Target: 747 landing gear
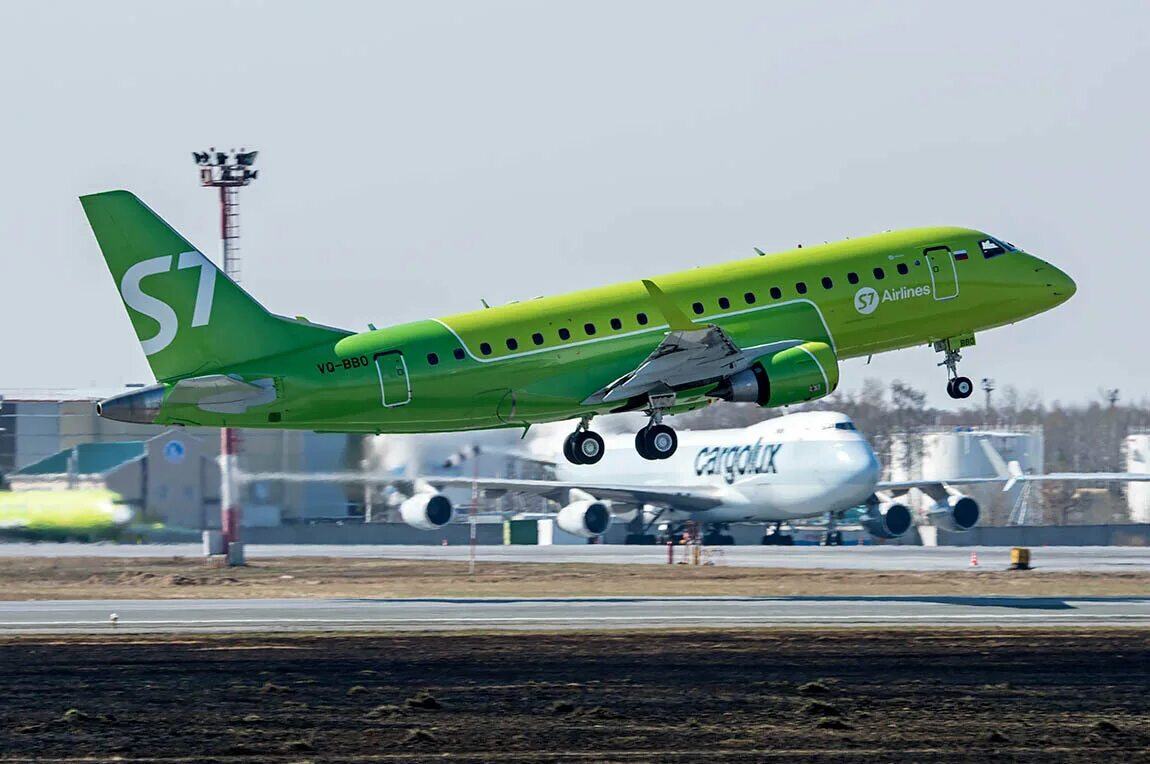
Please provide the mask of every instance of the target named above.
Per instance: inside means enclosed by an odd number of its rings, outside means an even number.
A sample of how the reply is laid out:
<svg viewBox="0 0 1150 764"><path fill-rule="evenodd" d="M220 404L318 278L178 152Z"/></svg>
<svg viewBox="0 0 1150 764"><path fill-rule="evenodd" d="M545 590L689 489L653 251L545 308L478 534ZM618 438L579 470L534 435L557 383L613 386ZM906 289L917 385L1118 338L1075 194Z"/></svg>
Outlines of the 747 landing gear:
<svg viewBox="0 0 1150 764"><path fill-rule="evenodd" d="M838 519L834 513L827 514L827 528L820 543L821 546L839 546L843 545L843 536L842 531L837 530L837 521Z"/></svg>
<svg viewBox="0 0 1150 764"><path fill-rule="evenodd" d="M664 396L670 400L663 400L661 396L651 395L649 413L651 418L649 423L635 435L635 448L641 457L648 460L657 460L666 459L673 455L677 449L678 443L677 436L674 430L669 426L662 424L662 409L674 401L674 395Z"/></svg>
<svg viewBox="0 0 1150 764"><path fill-rule="evenodd" d="M782 532L782 522L776 522L773 529L763 535L761 541L761 545L773 545L794 546L794 538L792 534Z"/></svg>
<svg viewBox="0 0 1150 764"><path fill-rule="evenodd" d="M605 446L602 436L588 429L589 417L583 419L575 432L569 435L564 442L563 447L564 456L569 462L579 465L588 465L598 463L602 458L605 450Z"/></svg>
<svg viewBox="0 0 1150 764"><path fill-rule="evenodd" d="M939 365L947 368L949 378L946 389L949 396L954 399L965 399L970 397L974 390L974 386L970 378L958 375L957 370L958 362L962 359L959 351L951 348L949 342L936 343L936 349L945 353L944 360Z"/></svg>

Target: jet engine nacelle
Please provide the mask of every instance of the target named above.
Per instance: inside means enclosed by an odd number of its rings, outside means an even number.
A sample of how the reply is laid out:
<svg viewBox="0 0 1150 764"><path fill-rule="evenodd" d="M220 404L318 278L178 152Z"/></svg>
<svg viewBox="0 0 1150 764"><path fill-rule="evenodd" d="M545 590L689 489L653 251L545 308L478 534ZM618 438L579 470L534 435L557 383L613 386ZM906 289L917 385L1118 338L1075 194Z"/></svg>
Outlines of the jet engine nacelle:
<svg viewBox="0 0 1150 764"><path fill-rule="evenodd" d="M906 505L896 502L885 502L878 505L869 505L861 518L861 523L864 529L871 535L877 538L890 539L898 538L907 532L913 523L911 511Z"/></svg>
<svg viewBox="0 0 1150 764"><path fill-rule="evenodd" d="M560 529L570 534L585 538L592 538L604 534L610 526L612 521L611 507L608 502L593 500L571 502L560 510L556 519L556 523Z"/></svg>
<svg viewBox="0 0 1150 764"><path fill-rule="evenodd" d="M453 516L453 509L450 499L438 493L421 493L407 499L400 504L399 511L401 519L407 524L421 530L435 530L443 527L449 523Z"/></svg>
<svg viewBox="0 0 1150 764"><path fill-rule="evenodd" d="M836 389L839 377L837 358L832 348L824 342L811 341L791 348L774 352L757 358L750 367L724 380L710 395L727 401L756 403L764 407L775 407L804 402L824 397Z"/></svg>
<svg viewBox="0 0 1150 764"><path fill-rule="evenodd" d="M927 522L942 529L950 531L968 531L977 525L980 517L980 509L977 501L966 495L951 495L944 501L938 502L927 510L926 518Z"/></svg>

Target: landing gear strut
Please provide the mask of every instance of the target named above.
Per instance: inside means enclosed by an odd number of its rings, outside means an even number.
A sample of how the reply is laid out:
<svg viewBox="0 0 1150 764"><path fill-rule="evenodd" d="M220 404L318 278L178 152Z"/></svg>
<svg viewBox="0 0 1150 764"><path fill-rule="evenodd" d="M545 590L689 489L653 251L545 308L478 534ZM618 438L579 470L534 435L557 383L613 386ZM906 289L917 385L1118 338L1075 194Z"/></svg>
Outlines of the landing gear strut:
<svg viewBox="0 0 1150 764"><path fill-rule="evenodd" d="M674 403L674 394L661 396L657 395L650 396L649 412L650 422L635 435L635 448L641 457L648 460L657 460L666 459L673 455L677 449L678 443L677 436L674 430L669 426L662 424L662 411Z"/></svg>
<svg viewBox="0 0 1150 764"><path fill-rule="evenodd" d="M841 531L837 530L836 521L837 519L834 513L829 513L827 529L820 543L821 546L839 546L843 545L843 535Z"/></svg>
<svg viewBox="0 0 1150 764"><path fill-rule="evenodd" d="M735 541L733 537L727 533L728 527L726 523L713 523L708 525L706 530L703 535L703 543L707 546L717 546L734 545Z"/></svg>
<svg viewBox="0 0 1150 764"><path fill-rule="evenodd" d="M970 397L974 390L974 386L970 378L958 375L957 368L958 363L961 359L961 351L951 348L949 341L936 343L936 349L944 353L944 360L938 364L947 368L948 375L947 392L952 399L964 399Z"/></svg>
<svg viewBox="0 0 1150 764"><path fill-rule="evenodd" d="M684 522L672 522L667 524L665 531L661 531L657 539L659 544L669 543L677 545L683 543L685 538L688 542L701 540L704 546L722 546L735 545L735 538L728 533L730 526L726 523L712 523L700 524L695 521L688 520ZM647 543L637 540L632 543Z"/></svg>
<svg viewBox="0 0 1150 764"><path fill-rule="evenodd" d="M579 465L588 465L597 463L602 459L605 448L603 438L598 434L588 429L590 417L584 417L575 432L569 435L564 442L563 449L564 456L569 462Z"/></svg>
<svg viewBox="0 0 1150 764"><path fill-rule="evenodd" d="M666 509L659 509L651 514L650 519L646 519L644 510L640 509L636 513L634 518L627 523L627 532L624 543L628 545L653 545L657 543L657 536L650 532L652 528L662 517L665 513Z"/></svg>

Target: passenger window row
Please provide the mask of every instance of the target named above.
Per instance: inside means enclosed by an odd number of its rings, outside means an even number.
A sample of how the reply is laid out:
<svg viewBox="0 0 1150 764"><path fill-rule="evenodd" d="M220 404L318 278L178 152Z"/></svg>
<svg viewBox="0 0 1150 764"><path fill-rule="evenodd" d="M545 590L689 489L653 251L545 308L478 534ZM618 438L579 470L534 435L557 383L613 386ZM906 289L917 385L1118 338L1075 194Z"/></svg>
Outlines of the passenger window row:
<svg viewBox="0 0 1150 764"><path fill-rule="evenodd" d="M588 322L583 325L582 330L587 337L593 337L598 333L595 323ZM690 307L695 315L703 315L706 311L704 303L696 300ZM560 327L557 331L558 338L563 342L571 340L571 331L565 327ZM782 288L775 286L769 288L768 292L772 300L779 300L783 298ZM746 305L754 305L759 300L754 292L748 291L742 296ZM648 326L649 319L646 313L640 312L635 315L636 324L640 326ZM717 303L720 310L729 310L732 304L728 297L718 297ZM481 342L479 348L481 355L488 356L492 354L493 348L489 342ZM799 295L808 294L808 285L804 281L795 282L795 290ZM533 345L542 346L546 339L542 333L536 332L531 335ZM623 321L616 317L610 319L609 323L612 330L619 331L623 329ZM884 280L886 276L884 268L876 267L871 270L875 280ZM508 350L515 351L520 347L517 338L508 338L505 343ZM861 282L857 272L846 273L848 283L855 286ZM834 285L832 278L825 276L820 279L821 286L826 290L831 290ZM901 275L907 275L910 267L901 262L896 265L897 272ZM428 363L433 366L440 362L437 353L429 353L427 357ZM453 350L453 355L458 361L465 358L464 350L458 347Z"/></svg>
<svg viewBox="0 0 1150 764"><path fill-rule="evenodd" d="M588 322L583 325L582 330L587 337L593 337L598 333L598 329L594 323ZM562 341L569 341L571 337L571 330L566 327L560 327L557 331L558 338ZM531 335L531 341L534 346L541 346L546 342L543 333L536 332ZM479 346L480 355L488 356L493 353L492 345L488 342L481 342ZM649 318L646 313L640 312L635 315L635 321L640 327L649 324ZM508 350L515 351L519 349L519 341L514 337L505 339L505 344ZM609 321L612 330L619 331L623 329L623 321L616 317ZM466 357L463 348L456 347L453 352L454 356L457 360L462 360ZM438 355L430 352L427 357L429 365L437 365L439 361Z"/></svg>

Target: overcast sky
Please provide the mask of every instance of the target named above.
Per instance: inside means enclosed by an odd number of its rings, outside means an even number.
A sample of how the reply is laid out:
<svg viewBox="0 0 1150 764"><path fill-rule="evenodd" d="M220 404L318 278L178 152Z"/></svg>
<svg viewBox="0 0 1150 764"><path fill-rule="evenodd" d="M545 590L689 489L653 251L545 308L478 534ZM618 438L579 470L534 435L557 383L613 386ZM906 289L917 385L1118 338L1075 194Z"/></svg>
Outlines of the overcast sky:
<svg viewBox="0 0 1150 764"><path fill-rule="evenodd" d="M357 330L446 313L671 271L793 246L911 226L954 223L989 230L1064 268L1080 285L1076 298L1049 314L982 335L960 370L1063 400L1093 399L1101 388L1118 387L1126 400L1149 396L1150 356L1144 348L1148 317L1150 4L1143 2L826 2L311 3L105 2L13 2L0 5L0 169L0 333L0 389L115 386L153 379L75 197L108 188L130 188L210 256L218 256L216 199L199 185L190 152L207 146L259 148L260 179L243 194L244 285L273 310ZM844 385L854 388L864 375L908 381L948 404L936 355L922 348L844 364Z"/></svg>

